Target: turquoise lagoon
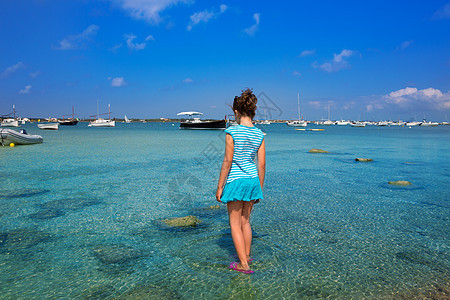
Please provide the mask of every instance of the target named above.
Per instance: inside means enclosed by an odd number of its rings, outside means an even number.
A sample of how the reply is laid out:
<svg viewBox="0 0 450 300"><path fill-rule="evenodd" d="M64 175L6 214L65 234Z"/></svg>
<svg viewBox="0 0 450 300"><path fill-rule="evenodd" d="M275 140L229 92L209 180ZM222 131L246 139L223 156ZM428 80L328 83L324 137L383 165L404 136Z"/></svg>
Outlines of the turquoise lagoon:
<svg viewBox="0 0 450 300"><path fill-rule="evenodd" d="M21 298L106 299L154 297L160 299L231 299L399 298L448 297L450 290L449 257L450 181L450 125L430 128L376 127L355 128L344 126L324 127L324 131L297 131L282 124L260 125L267 134L267 170L264 201L256 205L252 216L254 275L245 275L228 269L229 262L236 260L228 226L225 207L207 209L216 203L214 197L224 146L224 133L217 131L181 131L176 123L118 123L115 128L88 128L86 122L74 127L60 127L60 131L39 131L34 123L23 126L32 134L42 134L44 144L0 148L0 298L11 299ZM188 215L196 215L203 222L195 228L175 229L164 226L162 219ZM408 180L413 184L406 187L390 186L387 181ZM331 152L327 154L307 153L310 148L321 148ZM373 162L365 163L353 161L356 157L373 158Z"/></svg>

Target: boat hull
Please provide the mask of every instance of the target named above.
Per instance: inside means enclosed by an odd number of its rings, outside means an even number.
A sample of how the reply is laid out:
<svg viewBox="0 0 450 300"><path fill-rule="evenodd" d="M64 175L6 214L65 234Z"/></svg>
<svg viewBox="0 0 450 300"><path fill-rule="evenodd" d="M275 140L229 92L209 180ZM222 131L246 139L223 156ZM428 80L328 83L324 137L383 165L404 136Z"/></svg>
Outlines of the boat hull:
<svg viewBox="0 0 450 300"><path fill-rule="evenodd" d="M92 122L89 123L88 127L115 127L115 121L110 121L108 120L98 121L99 120Z"/></svg>
<svg viewBox="0 0 450 300"><path fill-rule="evenodd" d="M5 122L4 120L1 124L1 127L19 127L19 123L18 120L14 120L16 121L9 121Z"/></svg>
<svg viewBox="0 0 450 300"><path fill-rule="evenodd" d="M186 121L181 123L179 128L182 129L210 129L216 129L221 130L226 129L226 120L217 120L213 121L209 121L195 122Z"/></svg>
<svg viewBox="0 0 450 300"><path fill-rule="evenodd" d="M60 120L59 123L60 125L65 126L74 126L78 124L78 120Z"/></svg>
<svg viewBox="0 0 450 300"><path fill-rule="evenodd" d="M30 135L25 133L21 133L14 130L8 129L0 129L0 143L5 146L9 145L9 144L13 143L17 145L25 145L42 143L43 142L43 138L39 135Z"/></svg>
<svg viewBox="0 0 450 300"><path fill-rule="evenodd" d="M37 125L39 129L44 130L58 130L59 128L59 123L51 123L47 124L39 124Z"/></svg>
<svg viewBox="0 0 450 300"><path fill-rule="evenodd" d="M307 122L301 122L295 121L293 122L287 122L286 125L292 127L307 127Z"/></svg>

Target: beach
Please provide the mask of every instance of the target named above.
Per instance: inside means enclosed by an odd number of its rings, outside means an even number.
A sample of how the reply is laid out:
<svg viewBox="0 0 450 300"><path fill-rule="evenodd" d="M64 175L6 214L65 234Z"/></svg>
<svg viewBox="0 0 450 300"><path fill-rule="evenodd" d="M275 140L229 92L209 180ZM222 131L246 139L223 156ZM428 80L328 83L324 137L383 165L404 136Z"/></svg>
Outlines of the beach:
<svg viewBox="0 0 450 300"><path fill-rule="evenodd" d="M228 269L229 262L236 260L224 205L216 206L215 191L223 155L225 134L220 130L178 130L179 122L117 123L115 128L89 128L82 122L76 126L62 127L57 131L39 131L34 123L22 126L31 134L40 134L45 139L43 144L0 148L0 175L2 184L0 191L0 298L75 298L111 299L153 297L163 299L278 299L353 298L357 299L448 298L450 291L449 257L450 126L408 128L399 126L354 128L347 126L307 126L324 131L298 131L283 124L257 125L266 133L267 167L263 201L256 205L252 214L254 274L246 275ZM202 221L193 227L170 227L161 220L192 215ZM407 180L412 185L396 187L388 181ZM311 148L324 149L330 153L308 153ZM371 158L371 162L356 162L354 158Z"/></svg>

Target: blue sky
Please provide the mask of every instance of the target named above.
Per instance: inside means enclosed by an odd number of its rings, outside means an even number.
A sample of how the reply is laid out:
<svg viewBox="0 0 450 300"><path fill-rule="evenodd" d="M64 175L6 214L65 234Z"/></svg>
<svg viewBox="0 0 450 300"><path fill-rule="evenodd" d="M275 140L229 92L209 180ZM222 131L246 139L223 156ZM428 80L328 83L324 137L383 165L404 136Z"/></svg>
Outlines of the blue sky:
<svg viewBox="0 0 450 300"><path fill-rule="evenodd" d="M299 91L302 116L310 120L327 118L329 109L332 119L426 119L442 121L446 113L450 119L450 1L277 1L113 0L87 1L8 0L0 2L0 115L11 113L13 103L21 117L58 117L71 112L72 104L79 118L96 114L98 99L101 112L105 112L109 103L114 117L144 118L175 117L178 112L188 110L202 111L209 118L220 118L231 112L227 105L246 87L252 88L256 95L261 95L260 107L267 107L266 114L274 118L292 119L297 117L297 95ZM265 115L261 108L258 117Z"/></svg>

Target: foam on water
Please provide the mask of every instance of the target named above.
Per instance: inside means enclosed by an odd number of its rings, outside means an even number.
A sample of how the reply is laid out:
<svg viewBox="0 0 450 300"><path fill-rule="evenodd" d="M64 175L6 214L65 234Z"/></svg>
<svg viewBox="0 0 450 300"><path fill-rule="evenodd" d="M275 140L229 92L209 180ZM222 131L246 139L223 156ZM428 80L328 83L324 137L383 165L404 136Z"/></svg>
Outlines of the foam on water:
<svg viewBox="0 0 450 300"><path fill-rule="evenodd" d="M229 262L236 260L224 205L219 209L207 207L215 204L215 190L224 150L224 133L217 131L183 131L169 123L117 124L116 128L87 128L87 124L81 123L75 127L62 127L57 131L38 131L35 124L24 125L30 134L40 133L44 138L44 144L1 148L0 179L0 293L4 298L85 298L156 297L165 299L196 298L313 298L446 297L450 291L449 258L450 125L433 128L372 127L354 128L344 126L326 127L324 132L296 131L283 124L266 125L267 169L264 201L256 206L251 220L254 232L253 251L255 273L251 276L228 270ZM194 215L203 220L196 228L170 229L161 223L161 219ZM387 185L387 181L408 180L413 185L405 187ZM331 153L308 154L310 148L323 148ZM373 158L373 162L354 162L355 157Z"/></svg>

